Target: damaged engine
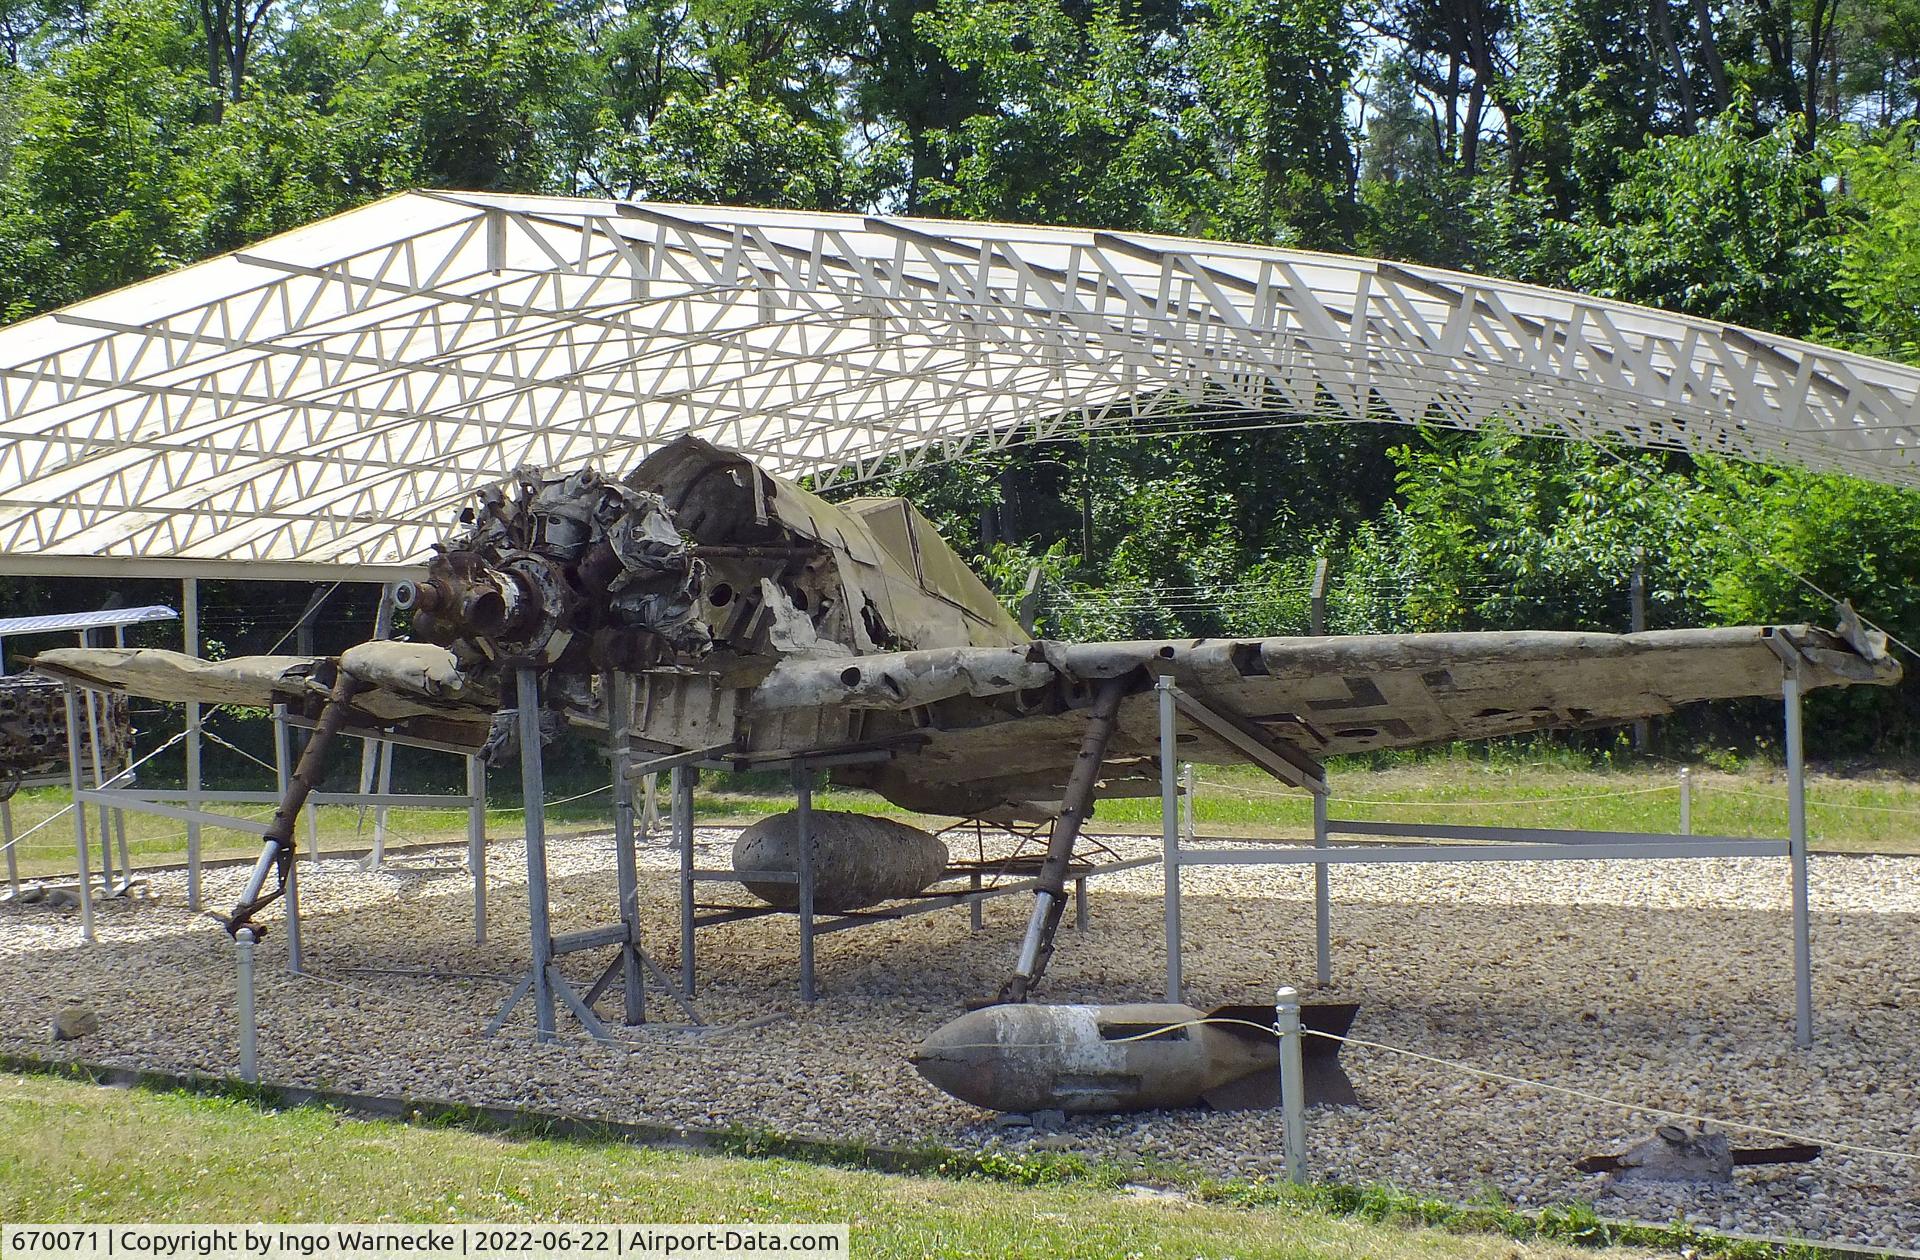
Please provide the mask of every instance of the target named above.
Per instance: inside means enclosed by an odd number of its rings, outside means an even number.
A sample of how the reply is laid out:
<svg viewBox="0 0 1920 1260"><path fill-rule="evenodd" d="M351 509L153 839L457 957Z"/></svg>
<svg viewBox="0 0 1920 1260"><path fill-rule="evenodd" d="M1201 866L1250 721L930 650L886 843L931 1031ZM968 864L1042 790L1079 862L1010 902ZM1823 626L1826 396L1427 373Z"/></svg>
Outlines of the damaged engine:
<svg viewBox="0 0 1920 1260"><path fill-rule="evenodd" d="M0 677L0 800L10 797L24 779L41 777L64 771L68 761L68 736L64 686L51 678L26 674ZM95 719L103 734L98 763L110 770L123 764L132 734L126 696L107 692L94 695ZM83 708L81 738L82 771L91 773L94 739L85 725Z"/></svg>

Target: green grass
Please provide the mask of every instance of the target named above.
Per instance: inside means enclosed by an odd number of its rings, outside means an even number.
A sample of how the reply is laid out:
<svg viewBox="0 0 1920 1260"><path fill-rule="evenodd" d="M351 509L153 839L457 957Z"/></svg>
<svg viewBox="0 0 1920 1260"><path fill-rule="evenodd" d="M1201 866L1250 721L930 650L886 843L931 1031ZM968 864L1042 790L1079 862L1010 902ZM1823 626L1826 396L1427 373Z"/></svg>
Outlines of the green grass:
<svg viewBox="0 0 1920 1260"><path fill-rule="evenodd" d="M1376 764L1334 764L1329 770L1335 818L1650 832L1677 830L1679 803L1677 767L1657 764L1597 765L1549 754L1534 758L1439 753ZM1920 778L1890 773L1873 777L1809 776L1809 835L1816 850L1920 852ZM1310 833L1309 799L1248 768L1201 767L1194 808L1202 834L1302 838ZM1777 766L1727 763L1724 768L1695 768L1692 818L1695 835L1785 836L1785 782ZM741 822L789 807L786 786L777 776L707 776L695 800L700 818ZM137 865L177 860L184 854L184 825L169 819L128 813L129 845ZM465 810L393 810L389 843L442 842L466 837ZM23 874L59 873L73 868L71 822L63 818L19 843ZM319 811L322 849L365 847L372 838L371 811L330 806ZM1101 800L1094 824L1111 830L1153 832L1160 826L1160 802L1155 798ZM549 807L549 826L558 832L607 826L609 793L602 792ZM935 826L952 820L919 818L867 792L826 789L815 796L817 807L887 814ZM49 816L69 799L64 788L22 790L11 802L17 833ZM258 843L244 832L204 829L203 854L212 857L252 855ZM517 834L521 819L517 799L496 794L488 825L494 836ZM265 819L271 806L234 808L240 816Z"/></svg>
<svg viewBox="0 0 1920 1260"><path fill-rule="evenodd" d="M100 1087L43 1077L0 1076L0 1220L26 1222L204 1221L621 1222L850 1222L856 1256L1203 1257L1367 1257L1414 1260L1624 1255L1413 1226L1393 1195L1360 1195L1340 1214L1269 1190L1241 1192L1246 1203L1135 1199L1102 1177L1070 1177L1037 1187L1012 1184L989 1175L932 1178L865 1172L782 1159L709 1156L606 1143L541 1140L355 1119L312 1107L274 1112L237 1099L129 1090L103 1097Z"/></svg>

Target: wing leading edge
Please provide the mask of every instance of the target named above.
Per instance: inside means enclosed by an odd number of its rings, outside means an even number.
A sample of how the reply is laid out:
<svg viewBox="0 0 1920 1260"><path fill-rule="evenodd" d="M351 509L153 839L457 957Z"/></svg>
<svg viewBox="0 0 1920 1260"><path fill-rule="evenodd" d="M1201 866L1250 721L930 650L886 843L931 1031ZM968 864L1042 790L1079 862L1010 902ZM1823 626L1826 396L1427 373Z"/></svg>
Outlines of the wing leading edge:
<svg viewBox="0 0 1920 1260"><path fill-rule="evenodd" d="M1182 691L1292 761L1556 729L1610 726L1661 715L1700 701L1779 694L1788 662L1797 662L1804 688L1893 684L1902 674L1878 636L1797 625L1651 631L1628 635L1538 631L1066 644L1042 641L1020 647L895 653L830 663L784 660L754 694L753 706L837 705L901 715L923 739L891 763L849 774L910 808L980 817L1045 817L1074 758L1085 697L1103 679L1133 676L1105 762L1104 794L1125 793L1157 772L1158 716L1151 681L1168 674ZM1244 763L1245 750L1183 713L1177 733L1183 759L1208 764Z"/></svg>

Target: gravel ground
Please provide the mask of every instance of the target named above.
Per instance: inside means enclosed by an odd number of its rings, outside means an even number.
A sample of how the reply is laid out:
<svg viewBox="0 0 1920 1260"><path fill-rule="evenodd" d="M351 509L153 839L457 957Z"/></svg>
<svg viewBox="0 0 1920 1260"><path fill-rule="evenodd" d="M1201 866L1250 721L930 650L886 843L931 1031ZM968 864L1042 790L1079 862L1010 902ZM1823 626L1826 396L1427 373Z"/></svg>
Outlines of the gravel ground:
<svg viewBox="0 0 1920 1260"><path fill-rule="evenodd" d="M277 909L260 953L261 1067L268 1080L707 1126L741 1125L875 1143L1061 1149L1126 1160L1171 1161L1223 1175L1271 1176L1280 1168L1277 1115L1171 1112L1073 1119L1059 1135L1006 1127L925 1085L904 1061L911 1045L1005 978L1030 902L1023 894L989 903L978 935L960 909L828 936L818 943L823 1002L799 1003L794 923L785 916L702 930L700 1011L715 1024L789 1015L766 1026L702 1034L622 1029L620 1045L533 1043L525 1010L503 1037L480 1036L526 953L517 841L492 844L492 936L472 943L470 889L456 850L415 853L373 875L344 860L302 866L309 979L288 976ZM1794 1049L1786 868L1777 860L1334 868L1335 997L1362 1004L1353 1035L1474 1066L1619 1098L1893 1150L1920 1149L1920 858L1830 857L1813 863L1817 1045ZM1652 1119L1355 1045L1344 1054L1364 1105L1310 1114L1310 1160L1315 1174L1464 1198L1495 1190L1524 1206L1586 1198L1605 1214L1881 1246L1920 1247L1920 1160L1829 1151L1813 1164L1739 1168L1730 1188L1634 1188L1573 1172L1572 1159L1646 1134ZM233 948L213 920L185 913L181 875L155 876L155 900L103 906L98 946L81 945L76 913L0 907L0 1044L13 1051L181 1071L233 1071ZM1198 1004L1257 1000L1279 983L1312 978L1311 871L1214 867L1186 872L1189 999ZM1155 998L1163 968L1157 866L1096 881L1090 934L1065 932L1042 994L1057 1002ZM611 842L591 837L551 845L555 931L612 920ZM672 854L643 850L643 916L657 960L675 968ZM74 1000L99 1011L102 1030L75 1043L47 1044L52 1014ZM238 867L207 874L208 905L231 905L247 872ZM702 830L703 866L723 863L733 832ZM583 986L601 965L597 953L565 962Z"/></svg>

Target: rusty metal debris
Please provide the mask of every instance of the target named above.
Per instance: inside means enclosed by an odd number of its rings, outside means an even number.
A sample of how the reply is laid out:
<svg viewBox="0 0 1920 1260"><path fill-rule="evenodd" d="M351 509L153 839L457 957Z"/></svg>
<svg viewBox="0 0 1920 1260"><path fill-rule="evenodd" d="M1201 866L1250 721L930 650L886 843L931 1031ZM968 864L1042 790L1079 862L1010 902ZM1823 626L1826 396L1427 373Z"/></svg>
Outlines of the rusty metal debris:
<svg viewBox="0 0 1920 1260"><path fill-rule="evenodd" d="M1703 1125L1690 1129L1674 1124L1662 1124L1650 1135L1617 1152L1586 1156L1574 1162L1577 1170L1589 1173L1613 1173L1621 1181L1686 1181L1731 1182L1733 1167L1780 1163L1805 1163L1819 1157L1821 1146L1800 1143L1764 1148L1734 1148L1727 1133L1709 1132Z"/></svg>
<svg viewBox="0 0 1920 1260"><path fill-rule="evenodd" d="M960 1100L1001 1112L1059 1111L1077 1113L1186 1107L1204 1103L1218 1111L1268 1107L1280 1104L1279 1051L1272 1006L1227 1006L1208 1011L1170 1002L1108 1005L1003 1004L981 1008L949 1022L922 1042L909 1059L927 1081ZM1351 1105L1358 1100L1337 1055L1358 1008L1351 1003L1303 1005L1303 1026L1330 1035L1303 1038L1307 1104Z"/></svg>
<svg viewBox="0 0 1920 1260"><path fill-rule="evenodd" d="M10 798L24 779L49 775L66 769L68 748L63 685L52 678L24 674L0 677L0 799ZM110 693L98 699L94 725L102 736L97 764L114 767L123 763L131 738L130 716L123 696ZM82 764L91 767L94 729L82 729Z"/></svg>

